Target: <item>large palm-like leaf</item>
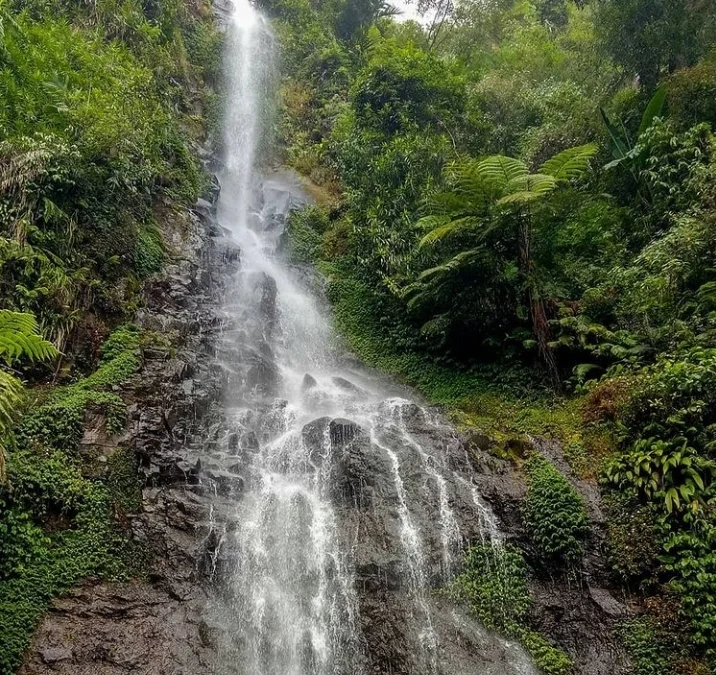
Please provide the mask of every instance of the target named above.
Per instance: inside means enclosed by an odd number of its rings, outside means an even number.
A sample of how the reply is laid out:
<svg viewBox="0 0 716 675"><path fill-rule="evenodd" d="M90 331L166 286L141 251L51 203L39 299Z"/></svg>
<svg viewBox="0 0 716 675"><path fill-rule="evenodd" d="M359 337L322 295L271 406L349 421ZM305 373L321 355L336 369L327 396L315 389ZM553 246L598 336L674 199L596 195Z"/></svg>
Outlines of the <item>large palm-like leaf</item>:
<svg viewBox="0 0 716 675"><path fill-rule="evenodd" d="M483 163L472 160L466 160L453 164L449 169L449 174L456 193L469 202L473 211L491 203L502 189L502 178L500 174L496 174L484 171Z"/></svg>
<svg viewBox="0 0 716 675"><path fill-rule="evenodd" d="M573 180L582 176L588 170L590 160L595 156L598 151L598 146L595 144L588 144L568 149L559 153L544 163L539 169L539 173L551 176L558 180Z"/></svg>
<svg viewBox="0 0 716 675"><path fill-rule="evenodd" d="M665 106L667 93L665 86L661 86L656 91L647 106L643 114L637 136L640 136L648 130L652 125L657 117L662 115Z"/></svg>
<svg viewBox="0 0 716 675"><path fill-rule="evenodd" d="M514 179L528 174L529 172L527 165L519 159L498 155L488 157L477 164L480 173L484 181L502 190L504 190L509 182Z"/></svg>
<svg viewBox="0 0 716 675"><path fill-rule="evenodd" d="M0 481L4 480L5 476L5 452L3 440L5 439L16 417L17 411L21 403L23 392L23 386L21 381L17 378L4 370L0 369Z"/></svg>
<svg viewBox="0 0 716 675"><path fill-rule="evenodd" d="M445 263L426 270L421 273L418 278L419 281L425 281L438 276L442 276L454 273L473 263L480 253L479 249L471 249L459 253Z"/></svg>
<svg viewBox="0 0 716 675"><path fill-rule="evenodd" d="M422 272L416 281L404 288L401 295L407 302L408 307L412 309L422 304L431 304L443 291L445 284L452 275L460 272L471 265L480 254L479 249L472 249L458 254L446 262Z"/></svg>
<svg viewBox="0 0 716 675"><path fill-rule="evenodd" d="M428 217L418 222L418 226L425 221L430 223L434 226L430 230L421 240L419 244L421 248L429 245L433 245L452 235L469 230L474 230L480 227L480 220L474 216L468 216L452 219L448 217L437 218Z"/></svg>

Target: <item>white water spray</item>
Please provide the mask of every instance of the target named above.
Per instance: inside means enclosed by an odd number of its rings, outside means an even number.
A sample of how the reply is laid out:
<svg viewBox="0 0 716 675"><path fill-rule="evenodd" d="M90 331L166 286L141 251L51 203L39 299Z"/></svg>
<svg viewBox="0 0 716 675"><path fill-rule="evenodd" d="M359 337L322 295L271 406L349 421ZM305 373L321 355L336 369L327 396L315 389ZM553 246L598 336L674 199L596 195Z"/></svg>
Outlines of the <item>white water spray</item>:
<svg viewBox="0 0 716 675"><path fill-rule="evenodd" d="M241 260L223 309L223 333L216 365L224 384L223 435L204 462L217 493L216 505L227 521L217 525L212 507L211 529L220 549L213 551L208 564L219 589L211 623L219 633L216 675L364 675L377 667L412 675L456 675L440 666L440 636L434 625L431 592L433 584L445 582L457 559L463 532L450 503L457 493L440 446L425 448L404 417L404 410L422 410L407 400L393 398L375 376L346 363L337 351L329 317L305 281L305 277L280 255L285 219L294 202L305 198L294 176L259 170L262 143L269 126L274 87L275 40L269 24L247 0L235 0L235 10L227 27L227 105L224 136L225 161L218 212L219 223L231 234L228 246ZM407 653L410 662L382 661L392 648L382 643L386 630L395 632L396 654ZM419 423L427 439L442 432L438 423L421 414ZM392 612L403 612L407 618L384 630L380 624ZM377 608L370 592L381 598L375 619L365 617ZM473 529L482 523L481 513L469 517ZM483 672L510 675L517 671L498 669ZM396 572L388 583L388 568Z"/></svg>

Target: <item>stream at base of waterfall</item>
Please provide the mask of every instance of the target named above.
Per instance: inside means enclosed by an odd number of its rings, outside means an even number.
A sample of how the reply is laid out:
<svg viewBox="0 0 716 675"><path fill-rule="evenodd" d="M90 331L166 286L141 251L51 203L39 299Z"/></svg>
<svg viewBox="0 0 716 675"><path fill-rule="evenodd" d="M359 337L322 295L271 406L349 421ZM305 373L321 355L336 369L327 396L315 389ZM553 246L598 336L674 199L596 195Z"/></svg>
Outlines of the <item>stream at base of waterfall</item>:
<svg viewBox="0 0 716 675"><path fill-rule="evenodd" d="M216 675L354 675L374 673L402 673L413 675L530 675L535 672L524 652L516 645L488 633L435 590L444 587L458 567L464 545L476 541L501 546L498 524L471 481L474 468L453 429L435 412L410 400L412 396L346 356L335 336L314 275L290 264L282 253L286 214L306 200L297 178L288 172L259 172L258 161L274 95L276 42L267 22L247 0L236 0L227 28L224 157L218 215L233 262L231 283L222 312L222 334L216 360L222 378L224 414L201 464L215 491L210 527L213 542L211 566L217 597L207 611L207 623L218 636Z"/></svg>

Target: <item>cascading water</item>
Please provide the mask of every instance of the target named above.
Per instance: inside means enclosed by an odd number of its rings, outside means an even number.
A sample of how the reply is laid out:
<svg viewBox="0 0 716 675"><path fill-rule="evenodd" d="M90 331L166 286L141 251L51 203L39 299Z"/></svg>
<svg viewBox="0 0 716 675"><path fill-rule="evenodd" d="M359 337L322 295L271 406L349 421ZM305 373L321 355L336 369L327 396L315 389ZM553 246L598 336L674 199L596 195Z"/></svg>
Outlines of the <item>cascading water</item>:
<svg viewBox="0 0 716 675"><path fill-rule="evenodd" d="M219 590L208 623L220 634L215 672L220 675L354 675L385 672L418 675L470 673L514 675L533 672L521 651L487 634L464 617L457 621L438 607L431 589L445 582L453 571L464 540L497 539L493 518L471 483L469 462L450 428L428 411L395 394L375 376L345 361L336 345L327 314L304 271L291 267L280 254L285 216L302 194L291 176L274 172L258 177L257 161L273 94L275 40L266 21L247 0L237 0L227 30L227 107L224 138L225 162L218 216L240 261L226 300L217 370L223 378L225 419L205 459L216 494L211 526L215 542L209 565ZM466 643L482 654L463 655Z"/></svg>

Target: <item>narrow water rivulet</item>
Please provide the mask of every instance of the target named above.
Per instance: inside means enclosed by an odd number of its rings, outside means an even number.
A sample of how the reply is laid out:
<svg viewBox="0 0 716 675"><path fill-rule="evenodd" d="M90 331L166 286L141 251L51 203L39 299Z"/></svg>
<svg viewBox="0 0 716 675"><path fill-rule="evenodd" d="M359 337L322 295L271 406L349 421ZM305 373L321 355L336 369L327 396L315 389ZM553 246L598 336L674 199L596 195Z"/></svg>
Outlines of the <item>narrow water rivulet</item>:
<svg viewBox="0 0 716 675"><path fill-rule="evenodd" d="M227 97L224 136L225 156L217 218L229 237L234 269L222 314L223 331L216 362L224 383L224 420L219 442L203 463L211 467L218 517L212 524L212 572L219 590L209 618L220 634L215 672L220 675L356 675L360 673L461 674L509 675L534 672L521 649L483 630L433 590L444 585L457 568L464 545L475 540L501 545L496 520L471 480L472 467L463 446L440 416L343 356L311 275L290 265L280 251L287 212L305 198L295 178L286 172L260 172L260 150L274 96L276 41L266 20L245 0L237 0L227 31L226 67Z"/></svg>

